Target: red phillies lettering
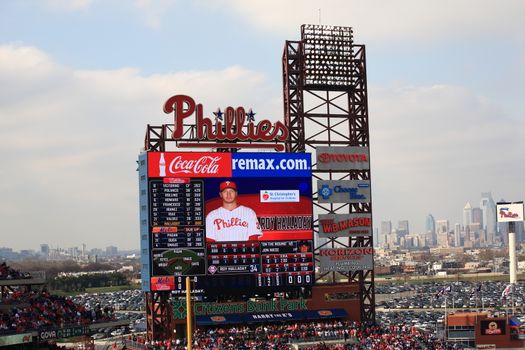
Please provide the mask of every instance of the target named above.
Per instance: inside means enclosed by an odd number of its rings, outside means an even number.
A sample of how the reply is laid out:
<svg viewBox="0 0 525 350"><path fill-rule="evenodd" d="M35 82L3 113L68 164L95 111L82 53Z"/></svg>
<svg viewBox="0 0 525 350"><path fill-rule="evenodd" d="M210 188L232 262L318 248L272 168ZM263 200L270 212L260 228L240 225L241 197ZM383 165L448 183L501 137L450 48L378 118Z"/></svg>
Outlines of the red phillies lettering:
<svg viewBox="0 0 525 350"><path fill-rule="evenodd" d="M248 227L248 223L247 221L243 221L239 218L231 218L230 220L218 219L214 219L213 223L218 231L224 228L228 228L237 226L242 227Z"/></svg>
<svg viewBox="0 0 525 350"><path fill-rule="evenodd" d="M168 114L174 112L174 130L171 137L175 140L181 139L184 133L183 129L184 125L183 120L195 113L196 117L196 135L197 139L240 141L270 141L275 140L284 142L288 140L289 133L288 129L283 123L279 121L274 124L268 120L261 120L258 124L254 124L250 119L245 126L247 120L245 110L242 106L235 109L232 107L226 107L224 114L224 120L212 121L209 117L204 117L202 104L196 104L194 100L190 97L185 95L176 95L171 97L165 102L163 110Z"/></svg>
<svg viewBox="0 0 525 350"><path fill-rule="evenodd" d="M169 172L172 174L182 173L189 174L216 174L219 169L218 163L221 158L219 156L215 157L211 156L204 156L196 160L185 160L180 156L176 156L170 163L169 168Z"/></svg>
<svg viewBox="0 0 525 350"><path fill-rule="evenodd" d="M176 95L169 98L165 103L163 108L164 112L168 114L174 111L174 130L172 136L173 139L180 139L183 134L183 120L188 117L192 115L196 108L195 101L191 97L184 95ZM199 105L200 109L203 107Z"/></svg>

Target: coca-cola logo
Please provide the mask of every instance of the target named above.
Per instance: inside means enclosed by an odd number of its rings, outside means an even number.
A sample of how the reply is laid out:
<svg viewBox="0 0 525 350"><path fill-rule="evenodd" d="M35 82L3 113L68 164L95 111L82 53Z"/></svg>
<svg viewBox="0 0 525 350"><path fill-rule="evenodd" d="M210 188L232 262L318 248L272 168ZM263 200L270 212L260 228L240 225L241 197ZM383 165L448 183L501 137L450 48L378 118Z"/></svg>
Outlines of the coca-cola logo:
<svg viewBox="0 0 525 350"><path fill-rule="evenodd" d="M200 158L195 160L189 159L184 159L180 156L177 156L171 161L168 169L171 174L217 174L219 169L219 163L220 157L204 156Z"/></svg>

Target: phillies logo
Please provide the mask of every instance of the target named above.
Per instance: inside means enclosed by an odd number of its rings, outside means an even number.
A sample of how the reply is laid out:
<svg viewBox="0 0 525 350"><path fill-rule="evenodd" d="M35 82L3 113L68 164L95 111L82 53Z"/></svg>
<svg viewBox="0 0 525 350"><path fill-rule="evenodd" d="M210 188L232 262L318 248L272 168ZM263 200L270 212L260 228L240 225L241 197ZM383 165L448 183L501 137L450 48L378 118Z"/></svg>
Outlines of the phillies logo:
<svg viewBox="0 0 525 350"><path fill-rule="evenodd" d="M284 145L269 144L267 145L254 145L249 143L241 144L237 142L248 141L277 141L284 142L288 140L289 132L287 128L283 123L279 121L274 124L268 120L263 120L256 124L254 122L254 114L251 110L248 114L243 107L227 107L223 113L218 110L215 122L203 115L203 108L202 104L197 104L191 97L184 95L176 95L171 97L165 102L163 111L168 114L174 112L174 127L171 139L180 140L184 137L184 120L189 117L195 114L195 121L196 137L198 140L221 141L231 141L236 143L229 144L227 143L220 145L226 147L231 146L237 148L273 148L279 151L284 151ZM209 143L179 143L180 147L186 146L197 147L210 147Z"/></svg>
<svg viewBox="0 0 525 350"><path fill-rule="evenodd" d="M217 174L219 169L219 165L218 163L221 158L217 156L218 157L208 156L204 156L196 160L185 160L180 156L176 156L171 162L169 166L169 172L172 174L189 174L210 175Z"/></svg>
<svg viewBox="0 0 525 350"><path fill-rule="evenodd" d="M240 227L244 227L244 228L248 227L248 222L244 221L239 218L231 218L230 220L218 219L214 219L213 223L216 229L220 231L221 229L225 228Z"/></svg>

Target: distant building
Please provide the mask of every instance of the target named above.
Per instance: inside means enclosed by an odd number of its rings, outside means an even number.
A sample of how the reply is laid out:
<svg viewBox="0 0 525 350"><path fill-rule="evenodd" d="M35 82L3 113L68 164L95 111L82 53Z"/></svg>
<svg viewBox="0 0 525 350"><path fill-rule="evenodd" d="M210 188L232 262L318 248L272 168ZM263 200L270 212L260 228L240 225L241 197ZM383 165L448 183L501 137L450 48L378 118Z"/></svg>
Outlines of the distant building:
<svg viewBox="0 0 525 350"><path fill-rule="evenodd" d="M492 197L490 192L483 192L481 195L482 198L480 203L480 207L482 211L483 219L483 229L486 231L487 245L492 245L494 242L495 234L496 236L497 222L496 205Z"/></svg>
<svg viewBox="0 0 525 350"><path fill-rule="evenodd" d="M468 201L463 209L463 227L465 228L472 224L472 208L469 202Z"/></svg>
<svg viewBox="0 0 525 350"><path fill-rule="evenodd" d="M449 224L448 220L437 220L436 223L436 229L437 243L438 247L448 248L449 247L448 236L449 228Z"/></svg>
<svg viewBox="0 0 525 350"><path fill-rule="evenodd" d="M380 245L379 235L379 231L378 228L374 228L373 231L373 246L375 247L379 247Z"/></svg>
<svg viewBox="0 0 525 350"><path fill-rule="evenodd" d="M380 233L381 241L385 243L381 245L384 246L385 246L389 244L389 237L392 231L392 226L391 221L383 221L382 220L381 225Z"/></svg>
<svg viewBox="0 0 525 350"><path fill-rule="evenodd" d="M118 248L114 246L110 246L106 247L106 255L109 256L116 256L118 253Z"/></svg>
<svg viewBox="0 0 525 350"><path fill-rule="evenodd" d="M432 215L433 214L428 214L426 219L425 222L425 230L426 240L429 246L433 246L437 245L436 226L436 221Z"/></svg>
<svg viewBox="0 0 525 350"><path fill-rule="evenodd" d="M481 229L482 227L483 229L483 213L481 209L476 207L477 208L472 208L472 224L479 224Z"/></svg>
<svg viewBox="0 0 525 350"><path fill-rule="evenodd" d="M436 223L434 217L430 214L429 213L426 219L425 226L426 240L430 246L434 246L437 244L436 227Z"/></svg>
<svg viewBox="0 0 525 350"><path fill-rule="evenodd" d="M40 254L45 257L48 257L49 255L50 249L48 244L41 244L40 247Z"/></svg>
<svg viewBox="0 0 525 350"><path fill-rule="evenodd" d="M400 220L399 222L398 220L398 225L397 232L399 236L405 236L409 234L409 224L408 220Z"/></svg>
<svg viewBox="0 0 525 350"><path fill-rule="evenodd" d="M454 247L460 247L462 246L461 237L461 225L458 223L457 222L454 226Z"/></svg>

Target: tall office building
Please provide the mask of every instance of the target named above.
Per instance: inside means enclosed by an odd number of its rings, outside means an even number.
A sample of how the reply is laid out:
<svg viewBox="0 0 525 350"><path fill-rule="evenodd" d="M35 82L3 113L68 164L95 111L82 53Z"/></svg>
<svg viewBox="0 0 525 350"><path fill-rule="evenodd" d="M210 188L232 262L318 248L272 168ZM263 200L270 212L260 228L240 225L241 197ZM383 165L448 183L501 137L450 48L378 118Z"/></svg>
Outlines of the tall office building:
<svg viewBox="0 0 525 350"><path fill-rule="evenodd" d="M375 228L373 228L373 246L376 248L381 246L379 236L379 231L377 227Z"/></svg>
<svg viewBox="0 0 525 350"><path fill-rule="evenodd" d="M480 228L483 228L483 213L481 209L476 207L474 208L472 208L472 220L471 224L479 224Z"/></svg>
<svg viewBox="0 0 525 350"><path fill-rule="evenodd" d="M501 222L497 224L498 226L498 231L504 246L508 246L508 232L509 234L508 227L508 223ZM516 233L516 238L518 238L518 236ZM518 241L518 239L515 240Z"/></svg>
<svg viewBox="0 0 525 350"><path fill-rule="evenodd" d="M409 234L409 224L408 220L402 220L398 221L398 226L397 231L398 235L403 236L405 236Z"/></svg>
<svg viewBox="0 0 525 350"><path fill-rule="evenodd" d="M114 246L110 246L106 247L106 255L109 256L116 256L118 253L118 248Z"/></svg>
<svg viewBox="0 0 525 350"><path fill-rule="evenodd" d="M482 198L480 204L480 208L482 211L483 222L482 226L485 230L487 238L487 244L489 245L494 243L494 238L496 233L497 227L496 205L492 197L490 192L485 192L481 194Z"/></svg>
<svg viewBox="0 0 525 350"><path fill-rule="evenodd" d="M434 217L430 214L429 213L426 219L425 226L426 239L428 243L429 246L434 246L437 244L436 229L436 223Z"/></svg>
<svg viewBox="0 0 525 350"><path fill-rule="evenodd" d="M524 222L522 221L523 222L518 222L515 224L516 234L516 239L517 243L520 243L525 241L525 231Z"/></svg>
<svg viewBox="0 0 525 350"><path fill-rule="evenodd" d="M436 223L436 227L437 245L440 247L448 248L449 246L448 238L449 228L449 224L448 220L437 220Z"/></svg>
<svg viewBox="0 0 525 350"><path fill-rule="evenodd" d="M466 228L471 224L472 224L472 208L469 202L468 201L463 209L463 227Z"/></svg>
<svg viewBox="0 0 525 350"><path fill-rule="evenodd" d="M41 244L40 247L40 251L41 255L45 256L45 257L49 256L50 250L49 245L47 244Z"/></svg>
<svg viewBox="0 0 525 350"><path fill-rule="evenodd" d="M392 231L392 226L391 221L382 221L381 224L381 229L380 234L382 235L386 235L391 233Z"/></svg>
<svg viewBox="0 0 525 350"><path fill-rule="evenodd" d="M456 247L460 247L462 246L461 241L461 225L458 223L457 222L454 226L454 246Z"/></svg>
<svg viewBox="0 0 525 350"><path fill-rule="evenodd" d="M380 233L380 238L381 242L384 242L383 246L387 246L389 243L390 235L392 231L392 226L391 221L383 221L381 222Z"/></svg>

